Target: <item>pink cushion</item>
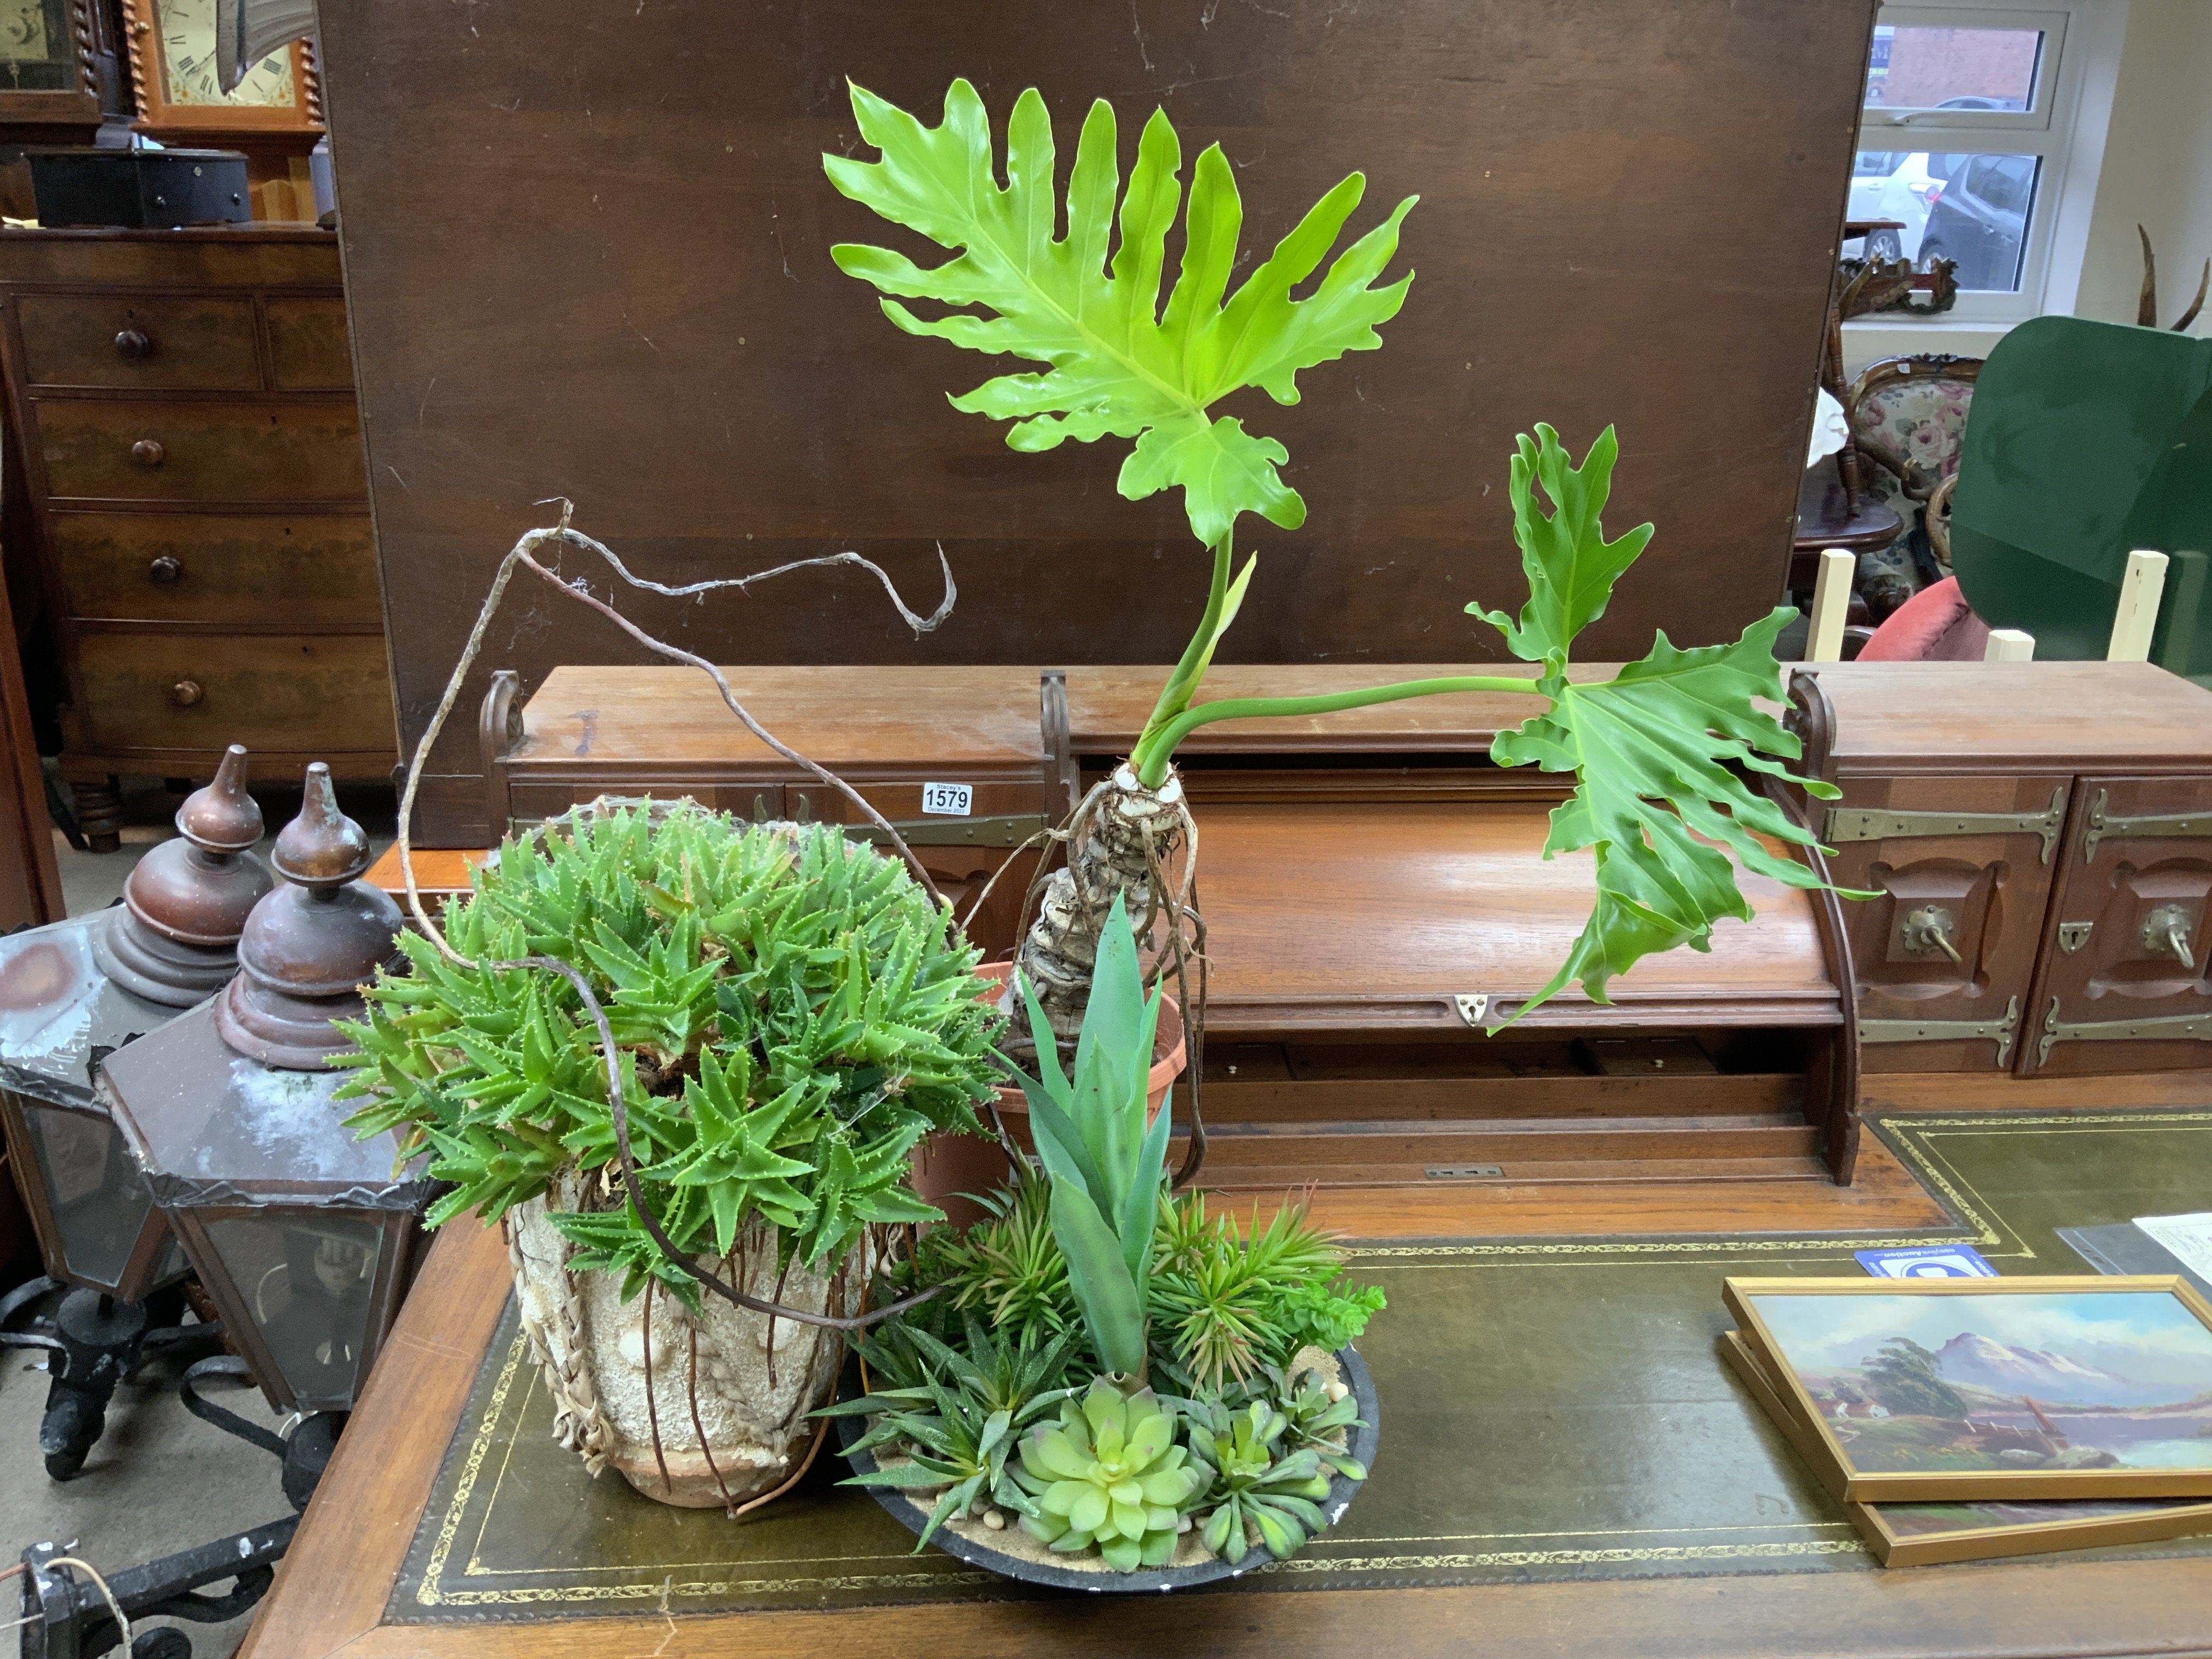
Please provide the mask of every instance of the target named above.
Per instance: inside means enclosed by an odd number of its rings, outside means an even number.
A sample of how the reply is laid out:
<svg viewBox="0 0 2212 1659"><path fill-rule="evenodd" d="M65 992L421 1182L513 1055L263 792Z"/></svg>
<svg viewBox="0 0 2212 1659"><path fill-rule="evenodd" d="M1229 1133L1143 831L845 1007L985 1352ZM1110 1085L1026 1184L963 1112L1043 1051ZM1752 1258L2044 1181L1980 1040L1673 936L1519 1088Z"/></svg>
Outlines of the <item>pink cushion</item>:
<svg viewBox="0 0 2212 1659"><path fill-rule="evenodd" d="M1855 660L1890 660L1980 661L1984 657L1990 629L1968 606L1954 576L1923 589L1883 622Z"/></svg>

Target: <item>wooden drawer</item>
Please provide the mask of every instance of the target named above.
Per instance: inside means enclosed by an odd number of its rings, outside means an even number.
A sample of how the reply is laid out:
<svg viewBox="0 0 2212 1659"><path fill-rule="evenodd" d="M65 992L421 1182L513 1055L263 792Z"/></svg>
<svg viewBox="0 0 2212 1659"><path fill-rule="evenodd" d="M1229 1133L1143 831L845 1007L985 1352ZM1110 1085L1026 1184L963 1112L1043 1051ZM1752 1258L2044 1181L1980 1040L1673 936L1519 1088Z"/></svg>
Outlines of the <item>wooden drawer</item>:
<svg viewBox="0 0 2212 1659"><path fill-rule="evenodd" d="M2008 1071L2017 1060L2028 1022L2027 1001L2055 870L2068 795L2067 780L2046 775L2023 778L1917 776L1846 779L1842 801L1820 805L1823 838L1836 848L1829 869L1840 886L1875 892L1873 899L1845 902L1863 1047L1863 1066L1869 1071Z"/></svg>
<svg viewBox="0 0 2212 1659"><path fill-rule="evenodd" d="M381 627L381 609L370 522L367 517L345 517L61 512L49 520L68 614L80 619L264 623L276 617L296 627Z"/></svg>
<svg viewBox="0 0 2212 1659"><path fill-rule="evenodd" d="M261 385L252 301L246 297L93 295L26 295L15 301L28 380L37 386L160 389L258 390ZM137 346L143 337L143 350L136 356L123 348Z"/></svg>
<svg viewBox="0 0 2212 1659"><path fill-rule="evenodd" d="M275 385L281 390L352 390L354 380L345 308L342 298L270 298L265 304Z"/></svg>
<svg viewBox="0 0 2212 1659"><path fill-rule="evenodd" d="M188 501L334 499L361 501L366 495L363 453L353 406L318 404L171 404L42 400L36 406L50 496Z"/></svg>
<svg viewBox="0 0 2212 1659"><path fill-rule="evenodd" d="M2201 1067L2212 1063L2212 952L2206 945L2212 924L2212 777L2087 776L2075 784L2080 803L2061 855L2059 884L2021 1065L2022 1073L2088 1074Z"/></svg>
<svg viewBox="0 0 2212 1659"><path fill-rule="evenodd" d="M70 712L71 746L102 752L168 749L217 750L235 741L259 752L397 752L384 639L377 635L295 636L85 631L77 635L79 702Z"/></svg>

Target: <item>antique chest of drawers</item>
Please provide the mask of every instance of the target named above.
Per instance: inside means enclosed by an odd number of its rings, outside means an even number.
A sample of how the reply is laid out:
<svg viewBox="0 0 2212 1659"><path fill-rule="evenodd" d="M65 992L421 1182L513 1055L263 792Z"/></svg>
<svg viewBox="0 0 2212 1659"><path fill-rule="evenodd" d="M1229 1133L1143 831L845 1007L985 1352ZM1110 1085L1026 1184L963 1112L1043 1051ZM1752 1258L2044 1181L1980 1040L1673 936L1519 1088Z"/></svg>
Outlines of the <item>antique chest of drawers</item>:
<svg viewBox="0 0 2212 1659"><path fill-rule="evenodd" d="M0 231L0 353L7 380L10 531L35 547L49 623L58 634L67 690L62 763L95 848L113 847L119 820L116 774L207 778L228 743L245 743L270 777L324 759L341 776L388 776L397 743L336 235L301 227L201 231Z"/></svg>
<svg viewBox="0 0 2212 1659"><path fill-rule="evenodd" d="M2022 1076L2144 1072L2212 1066L2212 693L2147 663L1835 664L1798 676L1794 721L1808 741L1809 764L1843 790L1839 801L1812 804L1837 882L1877 896L1844 908L1864 1067L1871 1072L2012 1072Z"/></svg>

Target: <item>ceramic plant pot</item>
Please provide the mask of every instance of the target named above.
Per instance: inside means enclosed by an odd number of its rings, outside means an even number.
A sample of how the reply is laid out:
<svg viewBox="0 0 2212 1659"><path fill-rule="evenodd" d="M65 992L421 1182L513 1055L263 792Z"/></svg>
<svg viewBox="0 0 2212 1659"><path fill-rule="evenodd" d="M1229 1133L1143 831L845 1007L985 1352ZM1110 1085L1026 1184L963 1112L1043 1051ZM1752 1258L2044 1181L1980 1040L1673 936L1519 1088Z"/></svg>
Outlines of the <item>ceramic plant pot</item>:
<svg viewBox="0 0 2212 1659"><path fill-rule="evenodd" d="M817 1424L806 1416L831 1396L844 1353L839 1332L744 1310L706 1291L697 1316L660 1288L623 1302L618 1273L569 1273L565 1265L574 1249L546 1220L546 1210L586 1208L574 1176L564 1176L545 1197L516 1207L504 1221L523 1327L556 1406L555 1438L581 1455L593 1474L610 1466L646 1497L684 1508L735 1507L774 1492L802 1468L814 1446ZM699 1257L696 1261L750 1295L811 1312L842 1312L856 1304L865 1262L859 1245L840 1269L812 1272L795 1262L779 1280L775 1230L757 1215L744 1226L731 1259Z"/></svg>
<svg viewBox="0 0 2212 1659"><path fill-rule="evenodd" d="M994 1137L933 1133L916 1147L911 1179L917 1194L946 1212L951 1224L963 1229L982 1216L981 1208L962 1194L989 1193L1005 1183L1012 1173L1005 1152ZM1164 994L1154 1042L1154 1062L1149 1075L1148 1122L1163 1109L1173 1083L1188 1066L1187 1043L1180 1007L1172 995ZM1010 1135L1025 1152L1035 1152L1029 1129L1027 1097L1018 1086L998 1089L995 1104ZM1003 987L1011 978L1012 963L995 963L977 967L975 975Z"/></svg>
<svg viewBox="0 0 2212 1659"><path fill-rule="evenodd" d="M1273 1559L1255 1545L1237 1564L1207 1554L1193 1533L1187 1536L1176 1564L1125 1573L1112 1571L1097 1559L1052 1556L1041 1547L1021 1553L1000 1546L1008 1539L1006 1528L994 1529L972 1518L941 1525L930 1541L963 1562L1023 1582L1066 1589L1104 1593L1159 1592L1210 1583L1254 1571ZM1355 1348L1346 1346L1333 1356L1358 1407L1364 1425L1352 1430L1347 1451L1371 1472L1379 1443L1379 1408L1371 1376ZM939 1494L933 1491L912 1494L886 1486L865 1489L899 1522L919 1537ZM1339 1522L1362 1484L1333 1474L1328 1494L1320 1505L1331 1528ZM845 1416L834 1419L841 1450L858 1441L870 1419ZM872 1451L845 1454L854 1474L866 1474L879 1467ZM856 1365L846 1376L842 1397L857 1397L861 1389ZM1018 1524L1018 1517L1007 1516L1007 1528Z"/></svg>

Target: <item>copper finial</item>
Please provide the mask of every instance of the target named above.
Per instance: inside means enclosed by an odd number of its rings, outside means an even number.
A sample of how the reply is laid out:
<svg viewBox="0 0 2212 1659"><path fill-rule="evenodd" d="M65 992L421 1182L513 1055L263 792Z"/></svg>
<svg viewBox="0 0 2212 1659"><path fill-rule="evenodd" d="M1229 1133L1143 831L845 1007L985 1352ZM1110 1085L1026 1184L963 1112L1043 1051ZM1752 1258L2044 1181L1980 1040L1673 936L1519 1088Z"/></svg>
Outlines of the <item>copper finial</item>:
<svg viewBox="0 0 2212 1659"><path fill-rule="evenodd" d="M351 1046L330 1022L362 1017L365 1006L358 988L393 957L401 915L390 896L357 879L369 862L368 840L360 826L338 810L326 764L309 766L301 811L277 836L271 860L284 881L254 906L238 943L240 971L216 1007L217 1030L232 1048L276 1068L320 1070L329 1054Z"/></svg>
<svg viewBox="0 0 2212 1659"><path fill-rule="evenodd" d="M116 910L92 941L95 960L110 978L142 997L167 1006L188 1007L221 988L238 969L236 945L248 915L273 884L266 867L249 850L261 837L264 816L246 787L247 750L234 744L227 750L213 782L187 797L175 817L180 838L155 847L141 860L125 883L125 908Z"/></svg>

